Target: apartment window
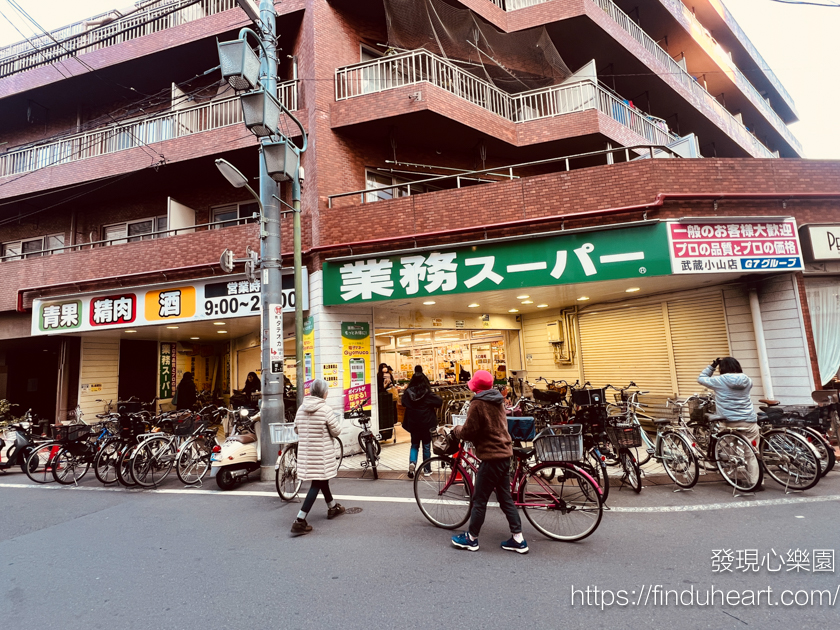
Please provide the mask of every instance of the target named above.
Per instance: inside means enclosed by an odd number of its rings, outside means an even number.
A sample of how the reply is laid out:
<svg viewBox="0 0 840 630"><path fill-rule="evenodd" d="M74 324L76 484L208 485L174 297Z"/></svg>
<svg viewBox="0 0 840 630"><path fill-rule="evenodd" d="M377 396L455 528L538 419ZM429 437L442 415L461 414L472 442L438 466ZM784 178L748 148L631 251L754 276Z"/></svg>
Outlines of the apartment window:
<svg viewBox="0 0 840 630"><path fill-rule="evenodd" d="M137 242L141 240L147 240L164 236L161 234L156 235L151 233L158 231L162 231L167 229L167 215L154 217L105 226L103 229L103 240L108 241L105 245L114 245L129 242Z"/></svg>
<svg viewBox="0 0 840 630"><path fill-rule="evenodd" d="M23 258L31 258L54 253L62 253L61 251L53 252L44 250L50 250L64 246L64 234L55 234L36 238L4 243L0 249L0 256L5 260L19 260Z"/></svg>
<svg viewBox="0 0 840 630"><path fill-rule="evenodd" d="M368 170L366 173L366 188L368 189L394 185L401 185L398 187L366 193L365 201L369 203L381 200L385 200L426 192L439 189L438 188L423 184L414 183L407 179L375 171ZM410 190L408 184L411 183Z"/></svg>
<svg viewBox="0 0 840 630"><path fill-rule="evenodd" d="M221 206L213 209L213 222L219 224L214 226L216 228L224 228L247 223L251 223L255 221L254 215L259 216L259 205L255 202L250 202L246 203L240 203Z"/></svg>

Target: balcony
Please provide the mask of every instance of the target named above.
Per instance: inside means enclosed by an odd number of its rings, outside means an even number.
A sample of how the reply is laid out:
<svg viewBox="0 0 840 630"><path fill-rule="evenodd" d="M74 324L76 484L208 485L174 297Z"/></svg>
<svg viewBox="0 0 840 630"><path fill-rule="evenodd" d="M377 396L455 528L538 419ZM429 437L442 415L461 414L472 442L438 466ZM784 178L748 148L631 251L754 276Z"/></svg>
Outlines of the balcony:
<svg viewBox="0 0 840 630"><path fill-rule="evenodd" d="M336 68L336 102L423 83L431 84L484 109L510 122L519 123L544 119L587 110L597 110L631 130L651 144L666 145L678 139L662 120L642 113L602 87L589 80L543 88L515 94L509 94L463 70L454 64L425 50L418 50Z"/></svg>
<svg viewBox="0 0 840 630"><path fill-rule="evenodd" d="M170 110L157 114L86 132L69 135L59 140L10 151L0 156L0 178L37 170L43 168L92 158L242 123L242 113L238 96L234 96L175 111ZM293 80L278 84L278 98L289 110L298 110L297 82Z"/></svg>
<svg viewBox="0 0 840 630"><path fill-rule="evenodd" d="M47 36L35 37L28 41L19 42L0 48L0 78L19 73L66 59L133 40L141 37L187 23L237 7L236 0L162 0L128 15L108 21L117 11L112 11L54 30Z"/></svg>

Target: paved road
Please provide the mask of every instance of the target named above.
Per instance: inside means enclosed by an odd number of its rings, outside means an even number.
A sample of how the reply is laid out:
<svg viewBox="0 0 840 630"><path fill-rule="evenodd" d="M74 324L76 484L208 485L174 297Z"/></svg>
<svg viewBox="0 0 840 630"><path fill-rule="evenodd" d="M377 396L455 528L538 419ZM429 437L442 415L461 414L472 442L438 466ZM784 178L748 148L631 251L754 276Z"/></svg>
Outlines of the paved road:
<svg viewBox="0 0 840 630"><path fill-rule="evenodd" d="M836 626L838 605L767 605L769 586L774 603L784 591L829 590L833 599L840 587L840 572L768 571L749 572L716 572L712 564L713 549L754 550L775 569L790 550L839 549L840 473L831 473L817 488L802 495L785 495L774 484L754 498L734 498L722 483L703 483L694 492L674 493L669 486L648 487L640 494L614 491L600 529L580 544L550 542L524 523L531 553L520 557L497 547L507 535L500 510L489 512L478 554L452 549L449 532L431 527L413 503L410 484L403 481L337 479L333 487L343 504L363 510L327 522L322 501L311 514L312 535L292 539L288 530L300 504L282 504L270 484L251 483L229 493L185 489L173 482L158 492L105 489L88 479L78 488L33 485L21 474L0 476L0 608L4 627L15 628L237 628L533 628L582 627L775 628ZM713 606L677 606L673 592L665 606L663 590L686 590L702 600L710 587L725 591L763 590L759 606L726 605L716 593ZM594 588L626 591L627 605L601 607Z"/></svg>

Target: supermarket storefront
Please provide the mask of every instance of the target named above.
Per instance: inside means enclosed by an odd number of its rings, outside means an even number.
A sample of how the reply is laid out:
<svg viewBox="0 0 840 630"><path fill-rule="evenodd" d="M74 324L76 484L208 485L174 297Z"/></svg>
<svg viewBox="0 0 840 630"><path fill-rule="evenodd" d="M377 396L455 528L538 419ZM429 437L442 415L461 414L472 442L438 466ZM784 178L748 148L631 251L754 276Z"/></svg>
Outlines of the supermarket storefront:
<svg viewBox="0 0 840 630"><path fill-rule="evenodd" d="M745 217L698 221L650 221L593 229L566 231L329 260L323 266L324 303L322 319L358 317L372 327L370 381L379 362L391 364L400 379L408 377L414 365L421 365L436 382L451 381L463 365L471 372L478 369L526 370L532 383L538 377L617 385L632 381L659 395L695 393L697 373L715 356L738 355L756 384L756 395L762 395L762 366L757 350L757 334L793 348L804 357L787 366L780 356L770 356L770 373L786 367L796 383L787 393L794 398L809 395L812 384L807 368L807 344L797 307L786 303L796 298L793 272L803 269L795 222L790 218ZM769 335L754 328L750 290L759 294L759 316L764 314ZM779 313L795 321L786 328L776 329Z"/></svg>
<svg viewBox="0 0 840 630"><path fill-rule="evenodd" d="M242 387L249 371L261 374L260 329L261 298L259 282L250 282L243 276L226 276L39 299L33 301L31 336L61 335L81 338L75 388L82 411L89 416L102 410L103 404L97 401L125 400L133 396L146 403L156 397L166 407L185 372L192 372L198 389L224 402L233 389ZM284 354L294 356L294 291L291 271L284 270ZM308 285L304 282L303 308L308 308Z"/></svg>

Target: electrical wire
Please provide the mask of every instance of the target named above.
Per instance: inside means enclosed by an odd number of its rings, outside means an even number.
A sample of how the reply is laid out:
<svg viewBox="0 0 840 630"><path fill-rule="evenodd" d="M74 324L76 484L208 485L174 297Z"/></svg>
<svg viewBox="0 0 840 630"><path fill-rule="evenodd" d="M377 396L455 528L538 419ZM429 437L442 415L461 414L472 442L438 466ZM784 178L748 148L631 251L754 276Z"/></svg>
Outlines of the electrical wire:
<svg viewBox="0 0 840 630"><path fill-rule="evenodd" d="M17 26L5 13L0 10L0 13L13 28L23 37L25 41L29 43L37 53L38 52L43 58L45 64L53 66L59 74L61 74L64 79L68 78L68 76L64 74L54 61L52 61L38 48L35 45Z"/></svg>

